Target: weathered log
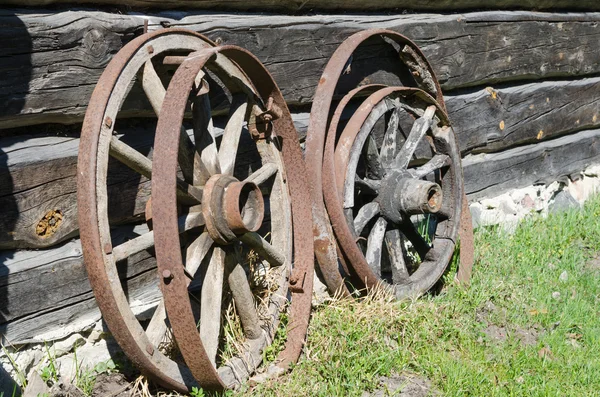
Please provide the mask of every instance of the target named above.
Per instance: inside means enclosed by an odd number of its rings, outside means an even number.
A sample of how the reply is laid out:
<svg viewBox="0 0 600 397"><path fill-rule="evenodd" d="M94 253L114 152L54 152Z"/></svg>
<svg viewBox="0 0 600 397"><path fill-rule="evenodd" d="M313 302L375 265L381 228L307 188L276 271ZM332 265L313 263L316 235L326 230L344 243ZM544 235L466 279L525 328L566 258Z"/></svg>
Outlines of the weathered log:
<svg viewBox="0 0 600 397"><path fill-rule="evenodd" d="M535 184L543 184L558 180L562 176L570 175L583 170L590 165L600 163L600 129L583 131L555 139L514 148L498 153L485 153L466 156L463 161L463 168L467 195L470 200L476 200L485 197L492 197L510 190Z"/></svg>
<svg viewBox="0 0 600 397"><path fill-rule="evenodd" d="M18 344L62 338L74 332L80 331L88 327L101 317L88 281L79 240L73 240L63 245L45 251L0 251L0 334L4 343ZM119 272L126 281L124 289L128 295L129 302L140 311L149 305L156 303L160 295L154 257L148 251L143 251L118 264ZM125 227L115 234L115 243L148 231L147 227L142 225L137 227Z"/></svg>
<svg viewBox="0 0 600 397"><path fill-rule="evenodd" d="M53 245L77 234L78 227L76 197L77 185L76 176L77 156L79 139L70 137L50 137L34 138L23 140L19 137L3 138L0 148L0 206L3 210L0 219L0 249L13 248L39 248ZM150 181L115 160L111 160L109 168L109 216L112 222L122 222L133 219L145 211L145 204L150 194ZM148 153L154 135L143 128L132 128L126 136L126 140L139 150Z"/></svg>
<svg viewBox="0 0 600 397"><path fill-rule="evenodd" d="M352 0L261 0L250 2L238 0L128 0L78 0L78 4L98 4L145 8L194 8L210 10L220 9L235 10L255 10L262 11L267 10L283 12L297 12L317 10L351 10L355 11L368 10L386 10L395 9L418 10L433 10L440 11L474 9L532 9L536 10L555 9L600 10L599 4L593 0L582 0L575 2L568 0L438 0L372 0L366 1ZM4 3L22 6L41 6L53 4L74 3L69 0L4 0Z"/></svg>
<svg viewBox="0 0 600 397"><path fill-rule="evenodd" d="M490 87L473 93L447 96L447 104L458 138L462 153L502 151L514 146L543 141L580 130L600 127L600 110L598 106L600 77L572 81L549 81L496 89ZM77 234L76 193L76 160L79 139L72 137L41 137L24 139L20 136L0 140L0 205L4 214L0 219L0 249L49 247ZM111 220L122 222L143 214L149 191L149 182L124 169L122 176L109 191L118 193L111 195ZM125 135L129 143L143 151L148 149L152 142L153 123L140 123L137 127L131 126ZM301 139L306 135L308 113L293 114ZM64 129L72 136L77 128L60 127L58 132L62 135ZM547 172L540 168L539 173Z"/></svg>
<svg viewBox="0 0 600 397"><path fill-rule="evenodd" d="M211 14L193 15L177 13L178 20L170 18L173 14L149 16L111 14L100 12L77 11L57 13L25 13L15 16L16 10L0 10L0 70L3 76L0 86L0 102L7 105L0 108L0 129L48 122L73 123L81 120L95 83L111 58L124 44L143 31L143 21L149 20L151 30L169 26L185 26L226 44L235 44L247 48L266 64L291 105L310 104L319 77L329 57L343 40L356 31L376 27L399 31L417 42L433 65L445 90L516 80L530 80L554 77L589 75L600 72L600 53L595 50L600 34L596 27L600 17L598 13L576 14L557 14L526 12L487 12L452 15L367 15L303 16ZM349 73L342 78L342 83L351 86L361 82L399 83L394 74L399 71L395 53L378 39L372 39L355 55ZM147 101L135 95L124 107L131 116L150 113Z"/></svg>
<svg viewBox="0 0 600 397"><path fill-rule="evenodd" d="M450 118L456 130L463 155L472 152L491 152L505 150L513 146L537 142L581 130L600 127L600 78L588 78L574 81L550 81L500 88L491 87L468 94L446 96L446 102Z"/></svg>

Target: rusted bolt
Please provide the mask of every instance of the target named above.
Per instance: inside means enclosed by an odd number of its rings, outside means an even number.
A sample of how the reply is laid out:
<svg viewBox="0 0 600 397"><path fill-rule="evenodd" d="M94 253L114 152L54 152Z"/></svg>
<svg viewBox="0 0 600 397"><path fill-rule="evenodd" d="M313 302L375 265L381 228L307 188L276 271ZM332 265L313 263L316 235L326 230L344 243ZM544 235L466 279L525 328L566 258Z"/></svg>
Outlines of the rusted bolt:
<svg viewBox="0 0 600 397"><path fill-rule="evenodd" d="M260 115L259 116L260 118L263 122L268 123L266 122L271 122L273 119L272 115L268 113L264 113Z"/></svg>
<svg viewBox="0 0 600 397"><path fill-rule="evenodd" d="M146 47L147 51L149 54L153 54L154 53L154 49L152 45L150 45Z"/></svg>
<svg viewBox="0 0 600 397"><path fill-rule="evenodd" d="M165 281L169 281L173 279L174 277L174 275L170 272L172 271L167 270L163 270L162 274L163 278Z"/></svg>
<svg viewBox="0 0 600 397"><path fill-rule="evenodd" d="M104 121L104 123L107 128L111 128L113 123L113 122L111 118L107 116Z"/></svg>

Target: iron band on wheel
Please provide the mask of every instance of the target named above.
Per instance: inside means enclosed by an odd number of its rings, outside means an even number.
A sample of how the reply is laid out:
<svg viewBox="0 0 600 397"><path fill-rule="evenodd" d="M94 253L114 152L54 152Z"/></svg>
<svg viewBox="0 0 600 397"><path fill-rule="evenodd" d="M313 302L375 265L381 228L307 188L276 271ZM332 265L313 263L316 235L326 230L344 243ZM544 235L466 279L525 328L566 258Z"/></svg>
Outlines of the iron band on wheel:
<svg viewBox="0 0 600 397"><path fill-rule="evenodd" d="M169 76L161 73L160 67L177 67L189 53L213 46L212 42L197 33L182 29L168 29L142 35L129 43L115 56L101 77L91 98L83 125L78 164L78 204L82 246L88 274L100 310L113 335L125 353L140 370L162 386L184 393L198 384L185 362L172 359L161 350L161 342L167 333L165 308L161 301L149 323L136 319L122 286L117 264L155 247L154 230L158 223L154 215L156 204L148 200L145 207L148 226L143 234L117 245L113 243L107 188L110 160L136 172L142 183L153 177L153 158L128 145L121 134L119 113L136 77L157 114L162 106L166 90L162 81ZM312 248L310 236L310 211L302 209L302 202L309 202L301 161L301 153L289 115L269 75L263 70L260 87L273 91L276 104L286 111L276 129L283 138L283 156L301 163L293 166L299 173L289 172L285 181L279 166L263 168L253 175L254 180L236 183L237 191L231 190L226 201L231 204L242 197L257 213L242 207L238 217L228 217L227 222L238 232L243 229L254 230L264 212L259 208L262 198L258 196L259 186L275 173L282 176L279 190L282 198L279 210L269 209L282 218L291 217L288 189L294 192L301 204L294 204L294 218L299 217L304 222L295 222L294 264L307 273L304 293L295 293L291 316L298 326L294 332L301 340L289 342L298 348L289 348L281 365L294 361L299 354L307 326L312 285ZM201 208L204 192L195 186L209 178L211 164L205 164L196 151L195 143L205 144L189 137L185 129L179 129L180 145L171 154L178 160L180 167L175 183L177 201L191 210L178 216L176 236L182 236L184 247L198 257L206 256L207 239L203 233L205 221ZM218 53L211 63L211 73L241 96L256 98L258 94L240 67L245 61L236 64ZM260 236L248 242L256 246L260 257L285 263L280 285L282 291L287 290L287 275L291 262L292 239L290 227L283 240L288 241L289 250L282 256L261 245L264 239ZM216 370L209 370L200 379L203 387L223 388ZM262 117L270 111L259 100L250 114ZM274 331L254 328L243 331L248 339ZM243 269L232 265L228 277L242 279L246 277ZM236 101L232 106L232 116L246 113ZM173 273L159 272L161 280L176 280ZM235 167L235 162L225 161L224 172L228 172ZM257 124L254 118L249 128L256 132ZM251 64L253 75L258 75L255 65ZM244 380L241 376L229 384Z"/></svg>
<svg viewBox="0 0 600 397"><path fill-rule="evenodd" d="M249 217L242 213L232 217L236 210L235 206L227 206L227 196L238 181L233 171L225 172L216 167L207 182L201 181L194 186L204 191L201 207L210 238L215 241L210 265L226 269L228 260L235 257L235 250L245 246L252 249L269 262L282 258L281 268L291 270L290 284L293 288L287 346L280 356L280 365L285 366L297 360L305 337L310 311L313 272L310 213L308 191L304 177L302 157L296 133L287 107L278 89L268 73L256 58L240 48L231 45L199 51L186 59L171 80L160 115L157 130L153 171L153 210L157 260L160 272L173 275L161 282L167 310L174 334L183 356L192 373L203 387L213 389L233 386L248 375L261 358L261 351L272 340L277 321L267 324L261 322L260 326L265 332L251 339L241 318L247 338L242 357L228 361L216 370L212 352L208 353L207 340L203 335L201 317L199 335L188 297L186 268L180 251L174 248L181 244L177 233L178 203L176 192L177 157L173 155L177 151L179 132L190 93L193 99L192 111L197 125L198 94L193 89L203 68L211 64L219 53L238 64L253 83L259 98L255 98L263 110L254 114L250 110L247 122L250 130L260 116L268 113L267 122L272 124L267 136L255 136L262 161L261 168L246 177L245 181L255 194L259 179L264 179L265 168L269 169L279 190L279 196L270 198L271 217L282 217L282 213L275 213L273 208L287 201L291 204L291 218L272 224L273 241L282 240L283 247L268 243L254 232L234 227L229 218L244 219ZM274 319L285 302L288 272L279 271L279 290L272 294L269 316ZM239 211L260 211L263 207L257 204ZM228 143L227 126L220 150ZM285 235L293 237L293 257L291 252L292 240L285 241ZM229 278L229 286L232 290L236 287ZM211 156L199 149L200 156ZM215 252L220 252L215 263ZM291 269L292 257L295 266ZM253 103L247 107L254 109Z"/></svg>
<svg viewBox="0 0 600 397"><path fill-rule="evenodd" d="M442 92L433 70L420 50L413 42L396 32L380 29L373 29L354 34L342 43L331 57L321 77L313 102L306 142L306 153L307 167L313 185L317 187L313 193L313 211L315 219L315 250L321 272L330 291L339 290L345 291L344 276L350 281L355 288L377 285L378 279L365 262L363 254L349 256L348 252L357 254L350 245L355 246L358 236L353 236L352 242L347 241L341 242L337 231L335 235L338 245L334 240L331 223L337 229L346 227L346 216L335 216L336 210L330 209L337 197L330 197L325 209L324 196L333 196L332 187L336 180L345 179L345 173L339 171L335 177L335 167L333 163L333 154L336 149L335 140L340 132L335 126L340 120L341 112L350 101L367 95L385 87L377 84L366 85L355 89L342 99L335 113L331 116L334 99L334 94L339 95L336 88L340 79L349 69L354 51L366 40L373 37L380 37L397 51L401 61L413 77L412 82L406 81L410 86L417 87L436 103L438 117L447 120ZM472 228L469 220L462 219L461 239L465 242L465 249L461 251L461 259L469 270L472 263ZM462 189L462 171L460 167L460 157L458 157L456 176ZM340 263L351 269L348 274L340 274ZM468 211L462 211L466 218ZM382 221L378 226L382 229ZM347 253L342 246L346 247Z"/></svg>

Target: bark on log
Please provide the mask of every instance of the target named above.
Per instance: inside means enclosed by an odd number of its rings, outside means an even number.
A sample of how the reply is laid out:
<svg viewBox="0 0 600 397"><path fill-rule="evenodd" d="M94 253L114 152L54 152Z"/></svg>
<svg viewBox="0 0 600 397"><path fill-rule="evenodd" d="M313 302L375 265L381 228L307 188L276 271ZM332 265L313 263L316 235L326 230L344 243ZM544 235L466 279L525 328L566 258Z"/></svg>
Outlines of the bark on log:
<svg viewBox="0 0 600 397"><path fill-rule="evenodd" d="M582 0L575 2L571 0L422 0L371 0L367 2L358 0L259 0L251 2L239 0L128 0L78 0L78 4L110 5L139 8L195 8L209 10L221 9L232 10L266 10L282 12L304 12L314 10L343 10L364 11L397 9L416 10L430 10L441 11L475 9L532 9L536 10L555 9L599 10L600 6L595 0ZM4 0L3 3L21 6L41 6L55 4L74 3L74 1L66 0Z"/></svg>
<svg viewBox="0 0 600 397"><path fill-rule="evenodd" d="M3 343L20 344L62 338L74 332L80 331L88 327L101 317L88 281L79 240L72 240L64 245L43 251L0 251L0 333ZM120 274L127 279L125 288L130 303L137 307L138 312L157 301L160 295L154 257L144 250L118 265ZM117 242L148 231L145 226L123 228L117 235Z"/></svg>
<svg viewBox="0 0 600 397"><path fill-rule="evenodd" d="M266 64L291 105L309 105L319 77L329 57L341 42L354 32L372 27L387 28L401 32L417 42L433 65L445 90L517 80L530 80L569 76L582 76L600 72L600 54L596 49L600 34L597 28L599 13L561 14L526 12L484 12L448 15L370 15L304 16L211 14L193 15L166 13L152 16L122 15L84 11L26 13L15 16L16 10L0 10L0 71L3 76L0 86L0 102L6 104L0 110L0 129L42 123L73 123L81 120L95 83L111 58L124 44L142 32L144 19L149 19L151 30L168 26L182 26L199 31L226 44L235 44L247 48ZM399 71L394 51L375 38L354 56L349 74L344 76L342 84L353 86L361 82L397 83L394 73ZM149 108L143 98L134 98L125 105L132 116L148 112Z"/></svg>

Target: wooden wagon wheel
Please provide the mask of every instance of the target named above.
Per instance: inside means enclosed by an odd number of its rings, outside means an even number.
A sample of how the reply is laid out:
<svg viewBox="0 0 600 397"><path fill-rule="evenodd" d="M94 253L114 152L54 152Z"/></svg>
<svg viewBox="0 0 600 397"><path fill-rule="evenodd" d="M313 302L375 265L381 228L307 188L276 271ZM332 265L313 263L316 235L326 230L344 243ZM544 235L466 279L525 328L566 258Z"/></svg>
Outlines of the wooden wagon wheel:
<svg viewBox="0 0 600 397"><path fill-rule="evenodd" d="M313 199L315 223L315 251L322 251L317 257L321 271L330 290L343 288L343 276L360 276L349 279L355 287L378 285L379 280L368 266L362 253L349 247L356 245L349 230L339 197L344 191L338 191L335 181L341 176L336 174L334 159L335 143L341 131L337 124L343 124L347 118L341 122L338 112L344 109L347 115L358 109L361 99L386 86L376 84L359 87L351 91L340 101L334 115L334 94L340 94L338 84L344 73L349 69L354 51L365 41L373 37L379 37L397 51L400 59L412 77L412 81L402 80L405 84L419 88L429 99L434 98L437 107L436 116L447 121L442 92L433 70L420 50L413 42L396 32L380 29L373 29L354 34L342 43L332 56L323 73L313 103L307 136L306 151L307 166L313 185L317 187L313 193ZM470 270L462 273L462 281L468 279L473 258L472 243L472 229L468 212L463 210L461 222L463 229L460 234L461 242L465 249L461 249L461 269ZM329 221L334 228L346 229L348 241L340 242L340 233L335 232L339 252L336 256L333 235L328 229ZM462 190L462 172L458 161L456 175ZM337 209L330 208L333 203L337 199L341 213L336 215ZM347 274L340 274L340 261L345 269L352 270ZM464 193L461 208L466 204ZM351 252L345 252L343 246L347 247ZM330 200L323 199L327 195L331 196ZM344 172L341 177L345 178Z"/></svg>
<svg viewBox="0 0 600 397"><path fill-rule="evenodd" d="M235 386L249 376L261 361L263 349L271 343L281 310L285 306L292 261L295 265L290 282L292 291L303 292L304 303L298 294L292 298L288 339L292 350L302 344L308 318L298 321L310 308L312 270L305 271L312 261L310 205L298 140L289 112L277 87L264 67L249 53L237 47L226 46L202 50L188 57L176 72L169 86L159 118L154 155L152 193L157 262L162 276L161 283L168 315L179 348L192 373L203 387L213 389ZM235 80L225 85L232 97L233 106L221 140L217 142L211 129L209 97L214 86L202 79L207 69L214 69L214 62L224 54L244 70L255 86ZM193 187L203 192L201 206L186 202L178 192L177 173L183 167L176 155L182 122L190 102L194 123L195 148L201 160L198 174L193 176ZM218 361L217 350L224 336L220 336L222 299L225 290L231 291L245 338L238 342L237 354L228 360ZM178 219L201 213L205 226L182 257L179 248L183 241L178 232ZM196 278L202 281L199 316L194 315L187 286ZM258 294L252 290L250 279L256 278L260 272L267 272L271 285L256 288L264 290ZM258 162L250 170L241 149L256 152ZM248 268L246 258L249 252L256 253L264 265ZM284 352L282 359L285 366L290 360L290 353ZM298 303L303 304L302 313L298 311Z"/></svg>
<svg viewBox="0 0 600 397"><path fill-rule="evenodd" d="M182 361L172 359L159 350L158 346L166 331L164 304L159 304L150 323L146 325L136 319L122 285L117 264L138 253L153 248L155 234L151 231L114 246L109 214L107 182L109 160L120 162L145 178L152 177L152 159L117 138L118 115L136 77L140 77L145 95L157 114L160 110L166 91L157 70L158 66L165 63L178 63L188 53L214 46L210 41L197 33L181 29L169 29L140 36L128 44L115 56L102 75L91 98L82 129L78 167L78 207L81 238L87 271L98 305L111 332L128 357L145 373L165 387L184 392L197 383L189 369ZM193 185L203 162L196 152L194 140L180 128L181 144L174 154L181 163L177 194L180 200L187 205L200 205L204 193ZM212 63L222 83L238 82L240 87L252 90L252 86L242 71L224 56L218 55ZM201 212L190 212L179 219L179 233L190 239L205 223ZM302 243L295 251L300 267L309 273L313 270L306 263L307 254L302 254ZM152 222L152 204L146 203L146 218ZM297 306L302 302L305 294L298 293ZM287 349L291 361L295 353L297 349ZM307 315L296 317L307 324ZM198 239L191 244L201 245ZM312 287L305 284L305 291ZM311 248L305 250L311 256Z"/></svg>
<svg viewBox="0 0 600 397"><path fill-rule="evenodd" d="M332 194L332 188L324 194L330 217L335 220L344 217L346 222L333 222L338 242L355 270L367 286L375 286L380 279L389 282L397 299L417 296L429 290L442 275L451 259L457 238L461 210L462 186L459 150L445 114L433 98L421 90L401 87L373 88L377 91L367 97L343 129L335 150L335 172L323 171L326 184L334 174L338 195ZM359 89L351 93L340 103L332 121L331 129L339 126L339 117L350 98L369 89ZM375 136L375 125L383 121L384 133L379 145ZM326 161L324 168L332 165Z"/></svg>

